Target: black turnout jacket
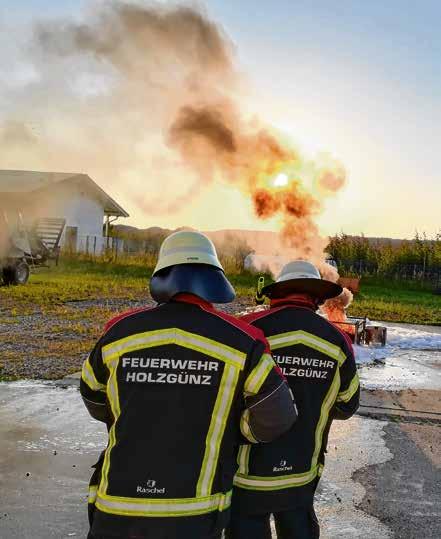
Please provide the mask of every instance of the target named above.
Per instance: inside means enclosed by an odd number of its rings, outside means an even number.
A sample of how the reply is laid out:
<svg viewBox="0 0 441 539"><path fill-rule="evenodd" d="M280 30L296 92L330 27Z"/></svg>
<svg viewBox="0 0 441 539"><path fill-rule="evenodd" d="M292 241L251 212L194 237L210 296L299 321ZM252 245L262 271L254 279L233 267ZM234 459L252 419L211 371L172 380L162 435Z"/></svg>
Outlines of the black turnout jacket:
<svg viewBox="0 0 441 539"><path fill-rule="evenodd" d="M80 390L86 405L94 417L107 423L109 430L109 441L90 486L89 499L93 534L120 537L183 537L189 534L202 537L201 532L192 532L191 523L200 524L202 518L215 516L220 522L231 504L233 479L237 466L237 452L240 444L271 440L290 428L295 418L295 409L288 386L270 354L268 344L261 331L233 317L217 311L209 304L192 295L181 295L174 300L151 309L143 309L120 316L110 323L83 366Z"/></svg>
<svg viewBox="0 0 441 539"><path fill-rule="evenodd" d="M338 328L316 313L313 303L285 299L274 302L269 310L253 313L241 318L263 331L269 342L273 356L284 374L295 397L298 410L298 419L288 432L270 444L255 446L243 445L239 454L239 470L235 478L234 502L240 510L251 513L284 511L297 506L310 506L313 502L314 492L323 469L328 433L333 419L348 419L357 410L359 403L359 383L352 345L347 337Z"/></svg>

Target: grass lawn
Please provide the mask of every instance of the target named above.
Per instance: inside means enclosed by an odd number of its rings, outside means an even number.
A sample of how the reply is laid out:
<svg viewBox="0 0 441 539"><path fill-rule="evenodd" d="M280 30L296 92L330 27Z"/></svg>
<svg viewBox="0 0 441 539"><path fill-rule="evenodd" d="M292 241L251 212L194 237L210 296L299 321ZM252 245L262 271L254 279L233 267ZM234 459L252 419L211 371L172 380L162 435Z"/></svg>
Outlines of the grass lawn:
<svg viewBox="0 0 441 539"><path fill-rule="evenodd" d="M367 316L372 319L395 322L402 322L416 324L441 325L441 296L433 294L432 287L417 282L387 281L383 279L363 278L361 282L361 291L355 298L349 310L349 314L355 316Z"/></svg>
<svg viewBox="0 0 441 539"><path fill-rule="evenodd" d="M44 312L50 312L67 302L98 299L107 300L122 298L130 300L137 300L148 296L148 281L154 266L142 265L140 260L135 260L131 263L127 262L118 264L102 261L64 261L57 267L37 269L31 276L29 283L23 286L0 287L0 307L11 309L12 314L26 313L30 309L38 309ZM249 273L233 274L231 279L239 296L253 296L256 278Z"/></svg>
<svg viewBox="0 0 441 539"><path fill-rule="evenodd" d="M62 261L58 267L41 269L33 273L28 285L12 287L0 286L0 381L20 378L58 378L80 369L83 359L99 337L106 322L121 311L151 302L148 290L148 281L153 267L149 260L132 259L113 263L84 261L78 260ZM367 279L362 280L360 293L355 299L348 312L355 316L367 316L372 319L420 324L441 324L441 297L433 295L431 290L419 285ZM227 271L238 295L238 303L232 306L233 312L253 303L254 294L257 277L247 272Z"/></svg>
<svg viewBox="0 0 441 539"><path fill-rule="evenodd" d="M7 309L12 316L38 310L43 314L57 313L68 302L94 299L103 301L117 299L138 300L148 297L148 281L153 267L149 259L126 259L119 263L100 261L96 262L76 260L64 261L57 267L39 270L32 275L30 281L26 286L10 287L0 287L0 308ZM355 298L349 310L349 315L360 316L367 316L372 319L419 324L441 325L441 296L434 295L430 287L413 282L409 283L369 278L362 278L361 291ZM230 278L236 290L238 297L253 297L257 278L249 272L229 272Z"/></svg>

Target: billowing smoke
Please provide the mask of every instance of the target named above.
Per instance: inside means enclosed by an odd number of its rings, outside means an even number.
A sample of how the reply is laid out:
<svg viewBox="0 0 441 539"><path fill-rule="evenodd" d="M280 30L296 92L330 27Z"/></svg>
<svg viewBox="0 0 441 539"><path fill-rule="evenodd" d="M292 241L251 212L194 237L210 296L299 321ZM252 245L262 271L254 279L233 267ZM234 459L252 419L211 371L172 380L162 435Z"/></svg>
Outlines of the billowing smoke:
<svg viewBox="0 0 441 539"><path fill-rule="evenodd" d="M21 84L6 83L2 91L0 119L0 167L5 168L22 168L87 172L101 184L144 210L149 219L158 214L178 212L185 203L195 203L201 191L214 182L226 182L252 200L256 216L261 219L278 218L284 244L294 255L320 260L326 241L320 237L315 219L322 209L324 200L341 188L345 181L345 172L341 166L326 157L314 162L304 159L286 139L271 129L260 119L243 115L240 104L241 78L235 66L234 47L225 32L200 10L193 7L160 4L138 5L111 0L96 5L84 23L72 21L39 22L27 47Z"/></svg>
<svg viewBox="0 0 441 539"><path fill-rule="evenodd" d="M83 23L71 21L48 21L37 24L25 49L21 65L14 66L22 79L19 85L6 73L0 73L3 84L0 99L0 166L4 168L26 168L40 170L86 172L117 196L141 208L150 219L152 215L176 212L184 204L196 198L205 184L199 173L182 161L177 153L167 145L168 130L183 109L218 98L235 88L238 80L232 61L233 46L221 29L198 10L186 6L169 7L158 4L140 6L111 0L96 5Z"/></svg>
<svg viewBox="0 0 441 539"><path fill-rule="evenodd" d="M340 165L333 163L322 169L319 164L305 161L294 148L279 138L267 127L246 121L231 101L197 107L186 107L181 109L169 132L169 142L172 147L178 148L183 159L208 182L217 177L229 182L251 198L256 216L261 219L281 217L281 234L285 247L292 251L293 255L320 261L327 242L320 235L314 219L321 211L323 200L341 188L345 182L345 172ZM306 190L309 182L311 191Z"/></svg>

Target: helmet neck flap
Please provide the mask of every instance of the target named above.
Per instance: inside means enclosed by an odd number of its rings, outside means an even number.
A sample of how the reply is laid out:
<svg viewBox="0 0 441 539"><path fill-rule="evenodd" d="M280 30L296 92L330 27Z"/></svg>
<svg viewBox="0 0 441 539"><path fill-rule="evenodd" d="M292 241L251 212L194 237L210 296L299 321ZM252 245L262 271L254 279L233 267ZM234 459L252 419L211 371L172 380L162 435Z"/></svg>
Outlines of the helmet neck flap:
<svg viewBox="0 0 441 539"><path fill-rule="evenodd" d="M235 297L235 291L222 270L213 266L204 264L180 264L166 268L155 273L151 279L150 284L150 292L153 298L159 303L164 303L169 301L176 295L180 293L188 293L193 294L211 303L230 303Z"/></svg>

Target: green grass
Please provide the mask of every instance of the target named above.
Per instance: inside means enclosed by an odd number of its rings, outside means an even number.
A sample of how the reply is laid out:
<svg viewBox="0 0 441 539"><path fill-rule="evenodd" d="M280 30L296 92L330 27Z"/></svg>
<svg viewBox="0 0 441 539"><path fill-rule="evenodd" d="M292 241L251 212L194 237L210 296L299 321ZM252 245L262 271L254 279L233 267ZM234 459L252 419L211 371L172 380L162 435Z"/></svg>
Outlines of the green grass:
<svg viewBox="0 0 441 539"><path fill-rule="evenodd" d="M142 302L149 300L148 280L153 268L153 261L146 258L126 258L114 263L104 260L63 260L58 267L40 269L32 274L29 283L24 286L0 287L0 340L8 345L0 351L0 381L20 378L20 365L32 358L51 361L51 369L42 375L47 378L56 378L80 368L82 359L92 347L101 333L105 323L120 311L127 309L126 301L134 299ZM361 283L361 291L349 309L349 314L387 321L441 325L441 297L433 295L430 287L418 284L364 278ZM227 273L243 306L246 297L252 305L257 277L249 272L238 272L232 263L227 269ZM41 377L36 360L36 369L31 372L30 377ZM82 300L99 300L89 305L78 303ZM23 341L29 344L29 352L23 353ZM107 301L120 298L118 304Z"/></svg>
<svg viewBox="0 0 441 539"><path fill-rule="evenodd" d="M148 296L148 282L153 270L153 265L144 264L144 259L126 259L120 262L114 263L103 260L94 262L89 260L65 260L60 262L59 266L48 268L40 268L33 272L27 285L23 286L0 287L0 304L9 307L12 315L26 313L29 309L50 310L67 302L95 299L103 300L116 298L137 299ZM239 296L253 296L256 278L251 273L231 274L231 280Z"/></svg>
<svg viewBox="0 0 441 539"><path fill-rule="evenodd" d="M4 304L20 310L27 307L50 308L67 302L91 299L122 298L137 298L140 294L147 295L147 284L146 269L139 267L121 268L112 268L110 264L98 264L94 267L91 263L80 264L62 263L57 267L40 269L31 275L29 283L23 286L0 287L0 301Z"/></svg>
<svg viewBox="0 0 441 539"><path fill-rule="evenodd" d="M349 310L349 314L355 316L367 316L371 319L418 324L441 325L441 296L433 295L432 286L418 282L388 281L383 279L363 278L361 282L361 291L355 298Z"/></svg>
<svg viewBox="0 0 441 539"><path fill-rule="evenodd" d="M92 299L104 300L116 298L139 299L148 298L148 279L151 275L154 261L149 257L125 257L115 263L103 259L96 261L84 259L66 259L57 267L41 269L31 275L30 281L26 286L10 287L0 287L0 305L10 310L5 318L12 323L8 315L25 314L36 310L46 313L62 314L65 302ZM355 298L348 313L355 316L368 316L372 319L400 322L441 325L441 296L434 295L430 286L416 282L388 281L383 279L363 278L361 282L361 291ZM238 272L231 268L227 268L228 275L239 297L253 298L257 277L249 272Z"/></svg>

